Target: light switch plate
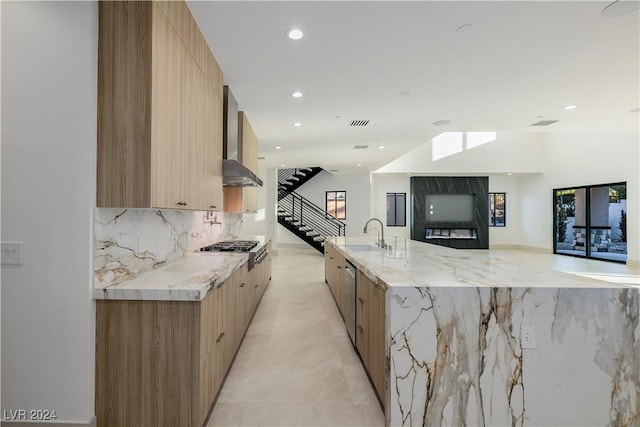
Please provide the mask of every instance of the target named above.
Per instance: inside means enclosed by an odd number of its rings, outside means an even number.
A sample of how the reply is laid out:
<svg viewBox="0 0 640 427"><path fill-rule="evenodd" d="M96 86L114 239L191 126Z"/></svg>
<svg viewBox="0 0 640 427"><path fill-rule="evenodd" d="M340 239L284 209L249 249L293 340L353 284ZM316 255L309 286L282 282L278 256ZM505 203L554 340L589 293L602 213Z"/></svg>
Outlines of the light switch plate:
<svg viewBox="0 0 640 427"><path fill-rule="evenodd" d="M0 250L1 258L1 264L6 265L22 265L23 263L22 256L23 242L2 242Z"/></svg>

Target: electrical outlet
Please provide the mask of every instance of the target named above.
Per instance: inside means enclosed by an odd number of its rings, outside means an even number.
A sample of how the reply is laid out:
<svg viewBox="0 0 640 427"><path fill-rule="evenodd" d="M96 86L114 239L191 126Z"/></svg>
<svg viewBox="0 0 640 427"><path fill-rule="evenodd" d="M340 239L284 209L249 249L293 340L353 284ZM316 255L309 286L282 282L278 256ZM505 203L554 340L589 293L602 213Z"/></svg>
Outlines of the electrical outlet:
<svg viewBox="0 0 640 427"><path fill-rule="evenodd" d="M521 348L526 349L532 349L536 348L536 341L535 328L532 326L525 327L524 325L521 329Z"/></svg>
<svg viewBox="0 0 640 427"><path fill-rule="evenodd" d="M23 242L1 242L1 263L5 265L23 265L22 256L22 252Z"/></svg>

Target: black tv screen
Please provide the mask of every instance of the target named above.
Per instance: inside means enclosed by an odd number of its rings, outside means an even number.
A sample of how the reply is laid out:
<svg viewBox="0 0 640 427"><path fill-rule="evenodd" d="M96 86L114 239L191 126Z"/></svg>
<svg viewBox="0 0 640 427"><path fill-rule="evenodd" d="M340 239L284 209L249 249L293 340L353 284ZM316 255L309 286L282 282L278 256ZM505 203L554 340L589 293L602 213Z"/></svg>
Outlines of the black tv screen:
<svg viewBox="0 0 640 427"><path fill-rule="evenodd" d="M425 197L425 220L428 222L469 222L473 221L474 203L474 194L427 194Z"/></svg>

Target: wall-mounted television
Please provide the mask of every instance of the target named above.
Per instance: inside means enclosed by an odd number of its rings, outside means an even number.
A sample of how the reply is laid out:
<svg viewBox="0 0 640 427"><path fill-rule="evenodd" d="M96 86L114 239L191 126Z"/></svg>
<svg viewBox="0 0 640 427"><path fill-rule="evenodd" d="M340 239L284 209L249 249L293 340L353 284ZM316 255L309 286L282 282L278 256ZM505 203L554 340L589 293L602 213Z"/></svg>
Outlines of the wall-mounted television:
<svg viewBox="0 0 640 427"><path fill-rule="evenodd" d="M431 223L464 222L471 222L474 218L474 194L425 194L425 218L426 222Z"/></svg>

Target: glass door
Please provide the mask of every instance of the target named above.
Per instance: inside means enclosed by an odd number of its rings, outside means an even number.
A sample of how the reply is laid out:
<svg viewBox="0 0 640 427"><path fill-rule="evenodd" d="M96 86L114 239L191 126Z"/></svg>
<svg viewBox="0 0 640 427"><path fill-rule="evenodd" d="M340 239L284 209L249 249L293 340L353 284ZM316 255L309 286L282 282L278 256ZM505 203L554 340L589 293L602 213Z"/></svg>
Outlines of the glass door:
<svg viewBox="0 0 640 427"><path fill-rule="evenodd" d="M626 196L626 183L618 183L570 188L554 189L554 253L620 262L626 262L627 255L626 230L627 209Z"/></svg>

